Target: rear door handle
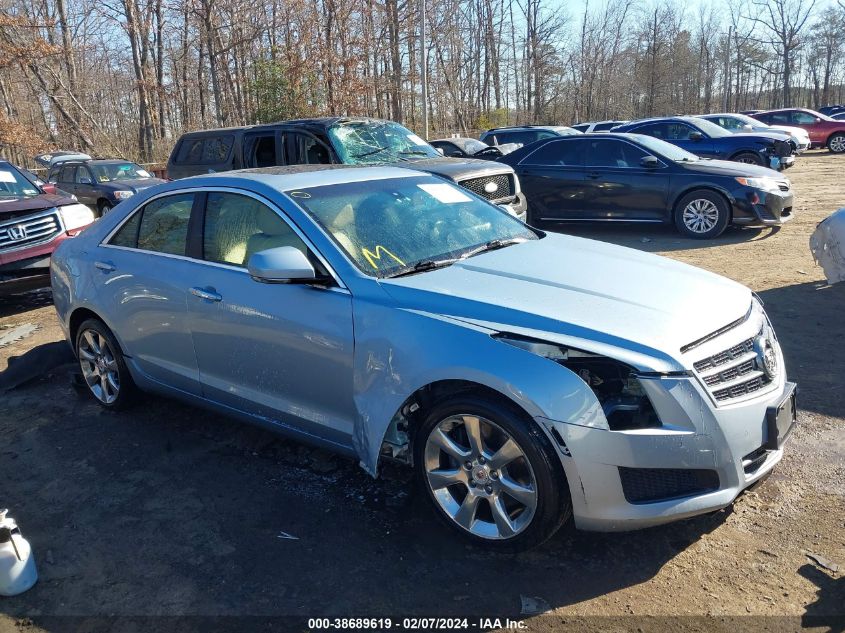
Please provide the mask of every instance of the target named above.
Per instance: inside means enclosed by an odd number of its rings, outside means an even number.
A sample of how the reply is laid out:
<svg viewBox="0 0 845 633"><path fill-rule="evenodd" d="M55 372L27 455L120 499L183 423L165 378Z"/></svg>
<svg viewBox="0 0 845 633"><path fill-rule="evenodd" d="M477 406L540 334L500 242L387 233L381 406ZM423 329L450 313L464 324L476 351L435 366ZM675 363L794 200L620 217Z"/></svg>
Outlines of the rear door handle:
<svg viewBox="0 0 845 633"><path fill-rule="evenodd" d="M214 302L218 302L222 301L222 296L212 290L203 289L203 288L194 287L190 289L191 294L200 298L206 300Z"/></svg>
<svg viewBox="0 0 845 633"><path fill-rule="evenodd" d="M116 266L110 262L96 261L94 266L105 273L110 273L116 270Z"/></svg>
<svg viewBox="0 0 845 633"><path fill-rule="evenodd" d="M587 173L588 178L593 179L597 179L602 175L598 172L594 171Z"/></svg>

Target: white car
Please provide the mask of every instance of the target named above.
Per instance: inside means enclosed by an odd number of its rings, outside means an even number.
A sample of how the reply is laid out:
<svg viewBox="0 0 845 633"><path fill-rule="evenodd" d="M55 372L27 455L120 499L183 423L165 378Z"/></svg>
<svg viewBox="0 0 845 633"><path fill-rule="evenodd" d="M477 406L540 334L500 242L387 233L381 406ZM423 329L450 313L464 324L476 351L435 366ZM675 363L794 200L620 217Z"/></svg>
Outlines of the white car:
<svg viewBox="0 0 845 633"><path fill-rule="evenodd" d="M783 125L769 125L746 115L734 113L718 113L697 116L710 121L732 132L747 132L751 131L770 132L774 130L781 131L789 135L796 153L800 153L810 148L810 139L807 131L799 127Z"/></svg>

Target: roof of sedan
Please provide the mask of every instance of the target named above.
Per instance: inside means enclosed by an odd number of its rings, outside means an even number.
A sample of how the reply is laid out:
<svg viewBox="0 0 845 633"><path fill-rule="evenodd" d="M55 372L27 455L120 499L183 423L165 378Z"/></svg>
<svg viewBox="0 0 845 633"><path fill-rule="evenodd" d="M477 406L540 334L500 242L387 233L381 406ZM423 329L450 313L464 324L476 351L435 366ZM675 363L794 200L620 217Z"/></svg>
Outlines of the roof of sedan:
<svg viewBox="0 0 845 633"><path fill-rule="evenodd" d="M184 179L184 181L201 178L228 179L246 179L267 184L281 191L318 186L340 184L416 176L429 176L426 172L406 168L389 166L323 165L293 165L246 169L210 174L206 174Z"/></svg>

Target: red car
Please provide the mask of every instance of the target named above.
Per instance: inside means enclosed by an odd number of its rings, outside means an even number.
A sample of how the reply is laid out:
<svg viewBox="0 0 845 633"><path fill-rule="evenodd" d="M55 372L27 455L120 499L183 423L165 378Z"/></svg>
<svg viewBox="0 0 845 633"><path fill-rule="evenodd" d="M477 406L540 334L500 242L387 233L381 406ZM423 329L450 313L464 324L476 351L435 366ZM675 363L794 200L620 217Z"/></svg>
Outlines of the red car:
<svg viewBox="0 0 845 633"><path fill-rule="evenodd" d="M837 120L813 110L802 108L789 108L784 109L765 111L749 115L769 125L787 125L800 127L808 131L812 147L827 147L832 153L845 153L845 121Z"/></svg>
<svg viewBox="0 0 845 633"><path fill-rule="evenodd" d="M96 219L93 210L67 196L48 193L30 177L8 162L0 160L0 296L31 289L50 285L49 268L51 255L60 242L79 233Z"/></svg>

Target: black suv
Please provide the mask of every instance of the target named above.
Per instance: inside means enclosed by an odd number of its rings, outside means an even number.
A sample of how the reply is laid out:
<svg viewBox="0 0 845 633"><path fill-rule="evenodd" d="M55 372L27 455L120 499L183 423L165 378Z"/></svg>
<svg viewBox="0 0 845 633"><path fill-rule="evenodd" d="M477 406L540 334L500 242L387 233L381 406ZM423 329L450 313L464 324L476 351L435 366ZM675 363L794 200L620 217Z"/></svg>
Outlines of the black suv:
<svg viewBox="0 0 845 633"><path fill-rule="evenodd" d="M435 148L403 126L395 122L366 118L325 117L321 118L294 120L261 125L200 131L183 134L170 155L167 168L169 178L180 178L201 174L247 168L307 164L393 164L431 173L448 179L482 197L506 208L518 218L525 219L526 204L513 169L509 166L487 160L443 157Z"/></svg>
<svg viewBox="0 0 845 633"><path fill-rule="evenodd" d="M48 181L57 185L63 190L75 195L79 202L95 208L101 216L121 201L128 198L143 189L166 182L153 176L137 164L122 159L92 159L88 160L69 160L52 164L48 174Z"/></svg>

